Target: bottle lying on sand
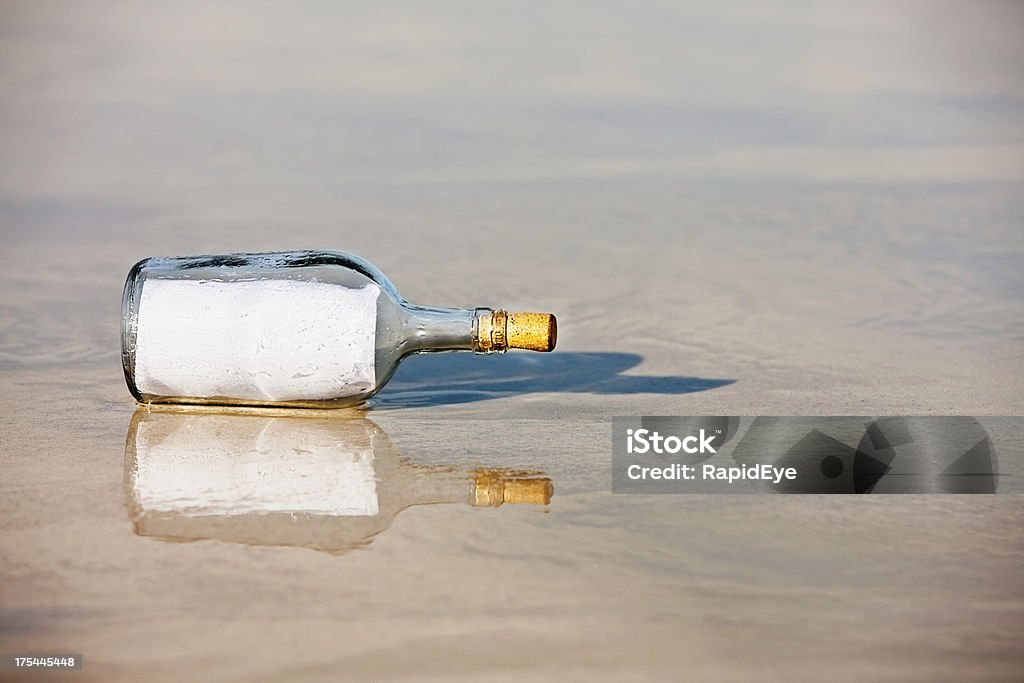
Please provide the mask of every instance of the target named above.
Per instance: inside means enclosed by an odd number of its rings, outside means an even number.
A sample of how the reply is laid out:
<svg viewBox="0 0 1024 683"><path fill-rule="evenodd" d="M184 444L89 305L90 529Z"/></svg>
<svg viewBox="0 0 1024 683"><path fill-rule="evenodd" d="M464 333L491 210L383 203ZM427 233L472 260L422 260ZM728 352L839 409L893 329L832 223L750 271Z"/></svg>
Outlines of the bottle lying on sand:
<svg viewBox="0 0 1024 683"><path fill-rule="evenodd" d="M553 315L538 313L509 313L504 310L432 308L407 304L383 273L360 257L343 252L305 251L143 259L130 270L125 286L122 309L122 360L129 391L141 402L336 407L359 404L383 388L402 359L410 354L463 349L483 354L500 353L512 348L551 352L556 344L556 321Z"/></svg>

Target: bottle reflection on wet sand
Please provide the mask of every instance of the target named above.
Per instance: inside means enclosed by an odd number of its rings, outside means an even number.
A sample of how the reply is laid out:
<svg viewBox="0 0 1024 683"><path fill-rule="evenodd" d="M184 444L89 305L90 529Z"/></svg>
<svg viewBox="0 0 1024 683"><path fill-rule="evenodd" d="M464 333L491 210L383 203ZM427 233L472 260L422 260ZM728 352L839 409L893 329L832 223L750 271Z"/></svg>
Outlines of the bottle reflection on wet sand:
<svg viewBox="0 0 1024 683"><path fill-rule="evenodd" d="M182 541L208 539L255 545L298 546L338 553L369 544L376 535L386 530L400 511L415 504L462 503L477 507L497 507L505 503L548 505L553 494L552 480L536 472L496 469L457 470L453 468L417 465L399 454L385 433L372 421L359 417L341 417L317 411L227 412L199 409L147 409L141 406L134 415L125 441L125 479L130 517L137 535Z"/></svg>

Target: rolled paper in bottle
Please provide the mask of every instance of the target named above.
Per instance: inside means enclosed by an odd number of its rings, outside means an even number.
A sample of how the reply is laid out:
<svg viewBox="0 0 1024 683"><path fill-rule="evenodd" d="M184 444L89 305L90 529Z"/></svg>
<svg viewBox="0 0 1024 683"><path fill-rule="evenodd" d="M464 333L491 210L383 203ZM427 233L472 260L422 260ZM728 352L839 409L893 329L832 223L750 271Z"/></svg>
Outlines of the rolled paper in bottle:
<svg viewBox="0 0 1024 683"><path fill-rule="evenodd" d="M139 307L135 364L135 384L142 394L178 397L219 397L259 401L323 400L353 395L374 388L377 301L381 288L372 282L357 290L321 282L281 279L241 281L224 281L150 278L144 283Z"/></svg>
<svg viewBox="0 0 1024 683"><path fill-rule="evenodd" d="M379 510L372 432L355 422L340 432L347 440L339 441L338 429L300 418L262 418L209 414L139 422L134 431L134 459L130 481L133 500L142 513L176 513L184 516L239 515L250 513L307 513L337 516L375 516Z"/></svg>

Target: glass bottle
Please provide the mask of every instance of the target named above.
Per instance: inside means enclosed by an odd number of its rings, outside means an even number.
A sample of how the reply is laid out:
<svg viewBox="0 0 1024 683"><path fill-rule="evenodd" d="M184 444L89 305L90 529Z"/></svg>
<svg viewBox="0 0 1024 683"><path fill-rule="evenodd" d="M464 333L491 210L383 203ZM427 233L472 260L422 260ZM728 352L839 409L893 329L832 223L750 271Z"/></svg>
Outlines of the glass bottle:
<svg viewBox="0 0 1024 683"><path fill-rule="evenodd" d="M547 506L554 492L551 480L542 473L494 468L468 470L417 464L401 455L380 426L362 417L343 419L319 410L246 410L193 406L148 406L137 408L129 427L125 449L125 483L129 514L137 535L179 540L209 539L243 544L298 546L338 553L366 545L389 528L396 515L410 506L448 503L490 508L519 503Z"/></svg>
<svg viewBox="0 0 1024 683"><path fill-rule="evenodd" d="M130 270L124 287L121 330L123 367L129 389L139 402L337 407L358 404L376 393L392 376L399 362L409 354L461 350L484 354L501 353L510 348L550 352L556 344L556 320L551 314L513 313L488 308L464 309L422 307L406 303L381 271L357 255L331 251L300 251L187 257L157 257L141 260Z"/></svg>

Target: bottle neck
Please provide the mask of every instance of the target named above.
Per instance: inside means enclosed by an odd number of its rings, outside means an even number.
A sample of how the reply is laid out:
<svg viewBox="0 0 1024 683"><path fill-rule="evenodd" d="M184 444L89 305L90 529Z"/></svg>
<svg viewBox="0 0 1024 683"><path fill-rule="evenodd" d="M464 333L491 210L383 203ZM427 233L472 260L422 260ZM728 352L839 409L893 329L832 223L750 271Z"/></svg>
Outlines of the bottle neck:
<svg viewBox="0 0 1024 683"><path fill-rule="evenodd" d="M471 474L457 472L447 468L415 467L411 477L402 481L401 499L405 505L414 505L452 503L465 504L471 502L473 491L473 478Z"/></svg>
<svg viewBox="0 0 1024 683"><path fill-rule="evenodd" d="M418 353L457 350L476 350L477 311L461 309L423 307L405 304L404 308L406 313L404 343L405 353Z"/></svg>
<svg viewBox="0 0 1024 683"><path fill-rule="evenodd" d="M422 468L402 483L402 499L409 505L441 503L467 503L475 507L498 507L506 503L549 505L553 493L553 486L550 479L539 474L512 470L479 468L471 473L461 472L444 468Z"/></svg>
<svg viewBox="0 0 1024 683"><path fill-rule="evenodd" d="M423 307L402 303L405 315L403 341L403 354L435 351L470 350L480 353L503 353L510 348L538 351L550 351L554 349L557 335L556 321L553 315L523 312L511 313L500 309L478 308L473 310Z"/></svg>

